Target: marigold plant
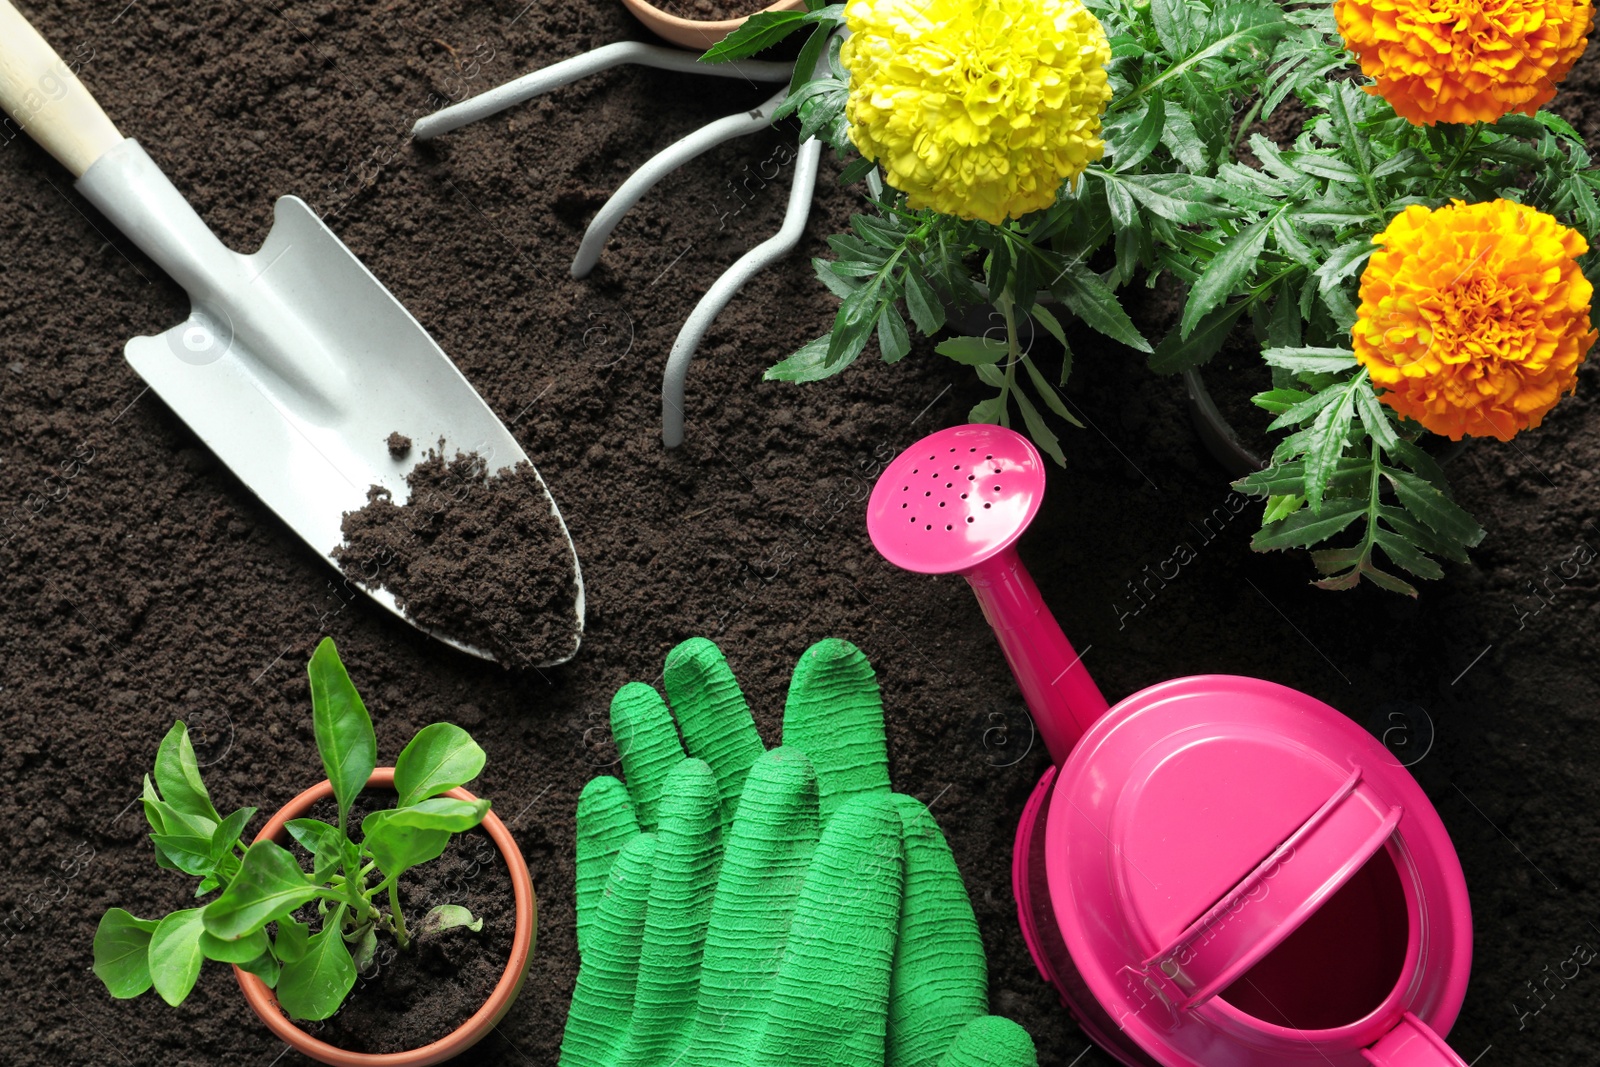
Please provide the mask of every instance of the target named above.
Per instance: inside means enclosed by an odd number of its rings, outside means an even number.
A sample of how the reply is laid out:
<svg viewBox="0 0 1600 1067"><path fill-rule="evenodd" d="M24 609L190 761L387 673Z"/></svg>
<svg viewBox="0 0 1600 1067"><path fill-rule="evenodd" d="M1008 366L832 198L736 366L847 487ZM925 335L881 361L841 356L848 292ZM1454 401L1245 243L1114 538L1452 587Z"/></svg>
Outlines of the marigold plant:
<svg viewBox="0 0 1600 1067"><path fill-rule="evenodd" d="M1434 432L1459 441L1464 434L1508 440L1520 430L1536 427L1561 396L1576 388L1576 369L1598 336L1589 323L1592 288L1575 259L1589 250L1583 236L1531 207L1499 199L1471 205L1458 201L1437 211L1415 204L1400 214L1373 241L1382 248L1371 257L1361 280L1359 314L1352 331L1354 353L1390 407Z"/></svg>
<svg viewBox="0 0 1600 1067"><path fill-rule="evenodd" d="M1105 69L1112 55L1101 23L1077 0L998 0L977 6L969 0L852 0L843 13L851 35L842 43L841 62L851 73L847 113L852 141L864 157L880 164L887 184L908 194L907 206L996 224L1053 205L1063 182L1073 180L1102 156L1101 114L1111 95Z"/></svg>
<svg viewBox="0 0 1600 1067"><path fill-rule="evenodd" d="M1377 82L1368 90L1383 96L1404 119L1416 124L1492 122L1513 111L1531 115L1555 96L1557 86L1584 51L1594 18L1590 0L1355 0L1335 0L1334 9L1341 34L1365 73Z"/></svg>
<svg viewBox="0 0 1600 1067"><path fill-rule="evenodd" d="M1322 588L1347 589L1366 582L1414 596L1413 579L1441 577L1441 560L1465 561L1486 531L1453 500L1429 431L1452 437L1533 426L1572 385L1574 369L1593 341L1586 310L1600 262L1584 240L1600 233L1600 176L1579 133L1541 105L1583 51L1592 0L1336 0L1288 4L1273 0L1079 0L1102 27L1108 49L1097 159L1087 143L1060 168L1053 199L999 167L968 163L995 159L995 131L1029 137L1062 118L1038 90L1045 52L1009 31L1024 18L1068 19L1085 91L1056 88L1074 132L1088 133L1097 47L1065 0L1046 0L1026 16L1008 0L932 0L925 22L911 0L806 1L806 11L755 15L707 59L756 53L794 30L810 29L782 112L849 158L840 181L867 183L865 207L812 265L841 302L830 330L769 370L767 377L809 382L843 371L872 343L890 364L913 352L913 331L932 336L955 326L931 351L967 365L997 393L973 406L969 419L1008 425L1014 409L1041 450L1063 464L1067 454L1047 415L1077 424L1066 386L1075 358L1062 315L1147 356L1154 372L1191 374L1250 328L1261 350L1263 391L1253 398L1283 436L1261 467L1234 484L1265 502L1256 550L1309 550ZM1135 280L1183 289L1180 321L1153 345L1124 311L1116 292ZM1288 101L1304 116L1296 130L1269 138L1259 125ZM1027 318L1060 347L1022 343ZM1040 367L1047 353L1062 352L1059 376ZM1002 57L1008 80L978 78ZM1476 220L1451 236L1449 219ZM991 310L987 332L970 312ZM1377 84L1365 85L1351 52Z"/></svg>

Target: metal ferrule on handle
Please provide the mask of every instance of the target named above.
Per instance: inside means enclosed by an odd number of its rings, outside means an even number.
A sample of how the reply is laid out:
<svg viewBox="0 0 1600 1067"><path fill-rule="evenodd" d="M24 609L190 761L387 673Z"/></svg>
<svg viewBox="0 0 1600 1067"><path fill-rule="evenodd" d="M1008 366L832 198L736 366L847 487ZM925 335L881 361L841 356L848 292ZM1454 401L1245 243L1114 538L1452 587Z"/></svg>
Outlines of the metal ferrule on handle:
<svg viewBox="0 0 1600 1067"><path fill-rule="evenodd" d="M1076 742L1110 706L1044 602L1038 588L1013 547L964 574L992 628L1055 765L1063 765Z"/></svg>

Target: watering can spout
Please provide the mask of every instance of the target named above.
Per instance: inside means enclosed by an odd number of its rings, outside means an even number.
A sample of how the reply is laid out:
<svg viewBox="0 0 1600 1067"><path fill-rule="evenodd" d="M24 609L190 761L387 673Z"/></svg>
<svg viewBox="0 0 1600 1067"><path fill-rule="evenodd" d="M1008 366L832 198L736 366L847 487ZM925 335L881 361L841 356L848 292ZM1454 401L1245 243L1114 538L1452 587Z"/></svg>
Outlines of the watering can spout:
<svg viewBox="0 0 1600 1067"><path fill-rule="evenodd" d="M1033 580L1014 549L1009 549L964 575L999 643L1054 764L1062 765L1079 738L1107 711L1109 705L1041 597Z"/></svg>
<svg viewBox="0 0 1600 1067"><path fill-rule="evenodd" d="M1044 743L1056 765L1063 764L1078 738L1109 709L1106 701L1042 599L1013 545L1037 513L1046 483L1043 459L1028 439L999 426L976 424L945 429L916 443L885 467L868 504L868 528L874 544L890 563L921 574L962 574L973 590L1001 646Z"/></svg>

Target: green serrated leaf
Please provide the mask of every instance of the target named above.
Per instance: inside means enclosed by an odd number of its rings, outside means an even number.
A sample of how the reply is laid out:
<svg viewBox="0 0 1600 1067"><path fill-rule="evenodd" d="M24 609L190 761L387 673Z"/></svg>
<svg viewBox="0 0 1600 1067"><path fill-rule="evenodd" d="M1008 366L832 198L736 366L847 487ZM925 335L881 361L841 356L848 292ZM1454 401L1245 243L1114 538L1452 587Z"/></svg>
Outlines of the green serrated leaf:
<svg viewBox="0 0 1600 1067"><path fill-rule="evenodd" d="M1237 321L1250 305L1248 300L1240 300L1214 309L1202 318L1197 328L1186 338L1177 330L1170 331L1154 351L1148 361L1150 369L1159 374L1175 374L1204 364L1220 351Z"/></svg>
<svg viewBox="0 0 1600 1067"><path fill-rule="evenodd" d="M767 49L786 38L806 23L804 13L796 11L762 11L751 15L729 35L705 52L700 58L700 62L715 63L749 57Z"/></svg>
<svg viewBox="0 0 1600 1067"><path fill-rule="evenodd" d="M843 301L836 315L834 326L828 340L825 361L828 366L854 359L864 347L876 322L881 295L881 278L875 278Z"/></svg>
<svg viewBox="0 0 1600 1067"><path fill-rule="evenodd" d="M1210 311L1223 304L1229 295L1237 291L1255 268L1270 231L1268 224L1258 222L1231 238L1218 256L1209 263L1192 289L1185 307L1180 328L1180 336L1187 339Z"/></svg>
<svg viewBox="0 0 1600 1067"><path fill-rule="evenodd" d="M1306 474L1304 494L1311 512L1322 512L1324 491L1345 448L1348 424L1354 416L1356 392L1365 387L1365 373L1350 381L1326 390L1336 394L1333 401L1322 408L1313 424L1304 461Z"/></svg>
<svg viewBox="0 0 1600 1067"><path fill-rule="evenodd" d="M1440 536L1468 547L1475 547L1487 532L1463 509L1432 484L1419 476L1391 468L1384 467L1383 474L1393 487L1398 498L1407 511Z"/></svg>
<svg viewBox="0 0 1600 1067"><path fill-rule="evenodd" d="M864 157L858 157L843 168L840 173L839 178L840 185L849 185L861 180L875 169L876 163L871 159Z"/></svg>
<svg viewBox="0 0 1600 1067"><path fill-rule="evenodd" d="M1269 496L1264 510L1263 521L1264 525L1280 521L1297 512L1305 506L1305 497L1297 493Z"/></svg>
<svg viewBox="0 0 1600 1067"><path fill-rule="evenodd" d="M920 269L914 264L908 263L904 275L904 293L908 311L916 328L926 336L931 336L944 326L946 317L944 305Z"/></svg>
<svg viewBox="0 0 1600 1067"><path fill-rule="evenodd" d="M1368 435L1378 442L1386 451L1391 452L1398 448L1400 441L1393 424L1369 383L1358 391L1356 399L1361 422Z"/></svg>
<svg viewBox="0 0 1600 1067"><path fill-rule="evenodd" d="M893 302L884 302L879 315L876 332L881 358L887 363L897 362L910 352L911 344L909 334L903 318Z"/></svg>
<svg viewBox="0 0 1600 1067"><path fill-rule="evenodd" d="M1374 532L1374 539L1395 564L1417 577L1430 580L1442 577L1444 572L1440 566L1402 536L1379 527Z"/></svg>
<svg viewBox="0 0 1600 1067"><path fill-rule="evenodd" d="M961 336L946 339L934 347L936 352L960 363L972 366L992 364L1006 356L1009 350L1008 345L1004 342L984 337Z"/></svg>
<svg viewBox="0 0 1600 1067"><path fill-rule="evenodd" d="M1065 458L1058 439L1046 423L1021 386L1013 390L1011 395L1015 398L1030 437L1038 448L1061 466L1065 467Z"/></svg>
<svg viewBox="0 0 1600 1067"><path fill-rule="evenodd" d="M1049 383L1030 356L1025 356L1021 361L1041 398L1052 412L1072 425L1080 429L1084 428L1084 424L1073 415L1056 389Z"/></svg>
<svg viewBox="0 0 1600 1067"><path fill-rule="evenodd" d="M1093 271L1079 263L1070 266L1048 284L1049 290L1086 325L1104 335L1141 352L1150 353L1153 348L1132 322L1111 288Z"/></svg>
<svg viewBox="0 0 1600 1067"><path fill-rule="evenodd" d="M1308 548L1342 531L1367 511L1366 500L1343 498L1327 501L1320 515L1309 510L1298 511L1282 521L1263 528L1252 538L1252 548L1258 552L1290 548Z"/></svg>
<svg viewBox="0 0 1600 1067"><path fill-rule="evenodd" d="M764 375L764 379L804 382L821 380L841 372L855 360L864 344L864 339L855 352L830 364L827 359L831 335L825 335L808 343L787 358L767 370Z"/></svg>
<svg viewBox="0 0 1600 1067"><path fill-rule="evenodd" d="M1150 98L1142 116L1136 126L1122 142L1113 144L1117 172L1127 172L1149 157L1160 142L1165 122L1165 101L1158 95Z"/></svg>
<svg viewBox="0 0 1600 1067"><path fill-rule="evenodd" d="M975 404L968 414L969 423L1000 425L1004 417L1004 396L996 396Z"/></svg>
<svg viewBox="0 0 1600 1067"><path fill-rule="evenodd" d="M1250 399L1252 404L1272 413L1282 413L1309 399L1314 395L1297 389L1274 389L1253 395Z"/></svg>
<svg viewBox="0 0 1600 1067"><path fill-rule="evenodd" d="M1268 348L1263 350L1262 359L1270 366L1279 367L1299 373L1337 373L1345 371L1356 365L1355 354L1349 349L1325 347L1297 347L1293 348Z"/></svg>

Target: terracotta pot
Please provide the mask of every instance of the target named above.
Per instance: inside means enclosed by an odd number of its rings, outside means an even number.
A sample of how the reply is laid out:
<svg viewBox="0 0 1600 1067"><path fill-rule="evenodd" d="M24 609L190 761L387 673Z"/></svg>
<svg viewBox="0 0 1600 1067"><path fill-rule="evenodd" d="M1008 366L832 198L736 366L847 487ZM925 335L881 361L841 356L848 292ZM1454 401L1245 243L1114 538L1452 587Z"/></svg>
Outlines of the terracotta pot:
<svg viewBox="0 0 1600 1067"><path fill-rule="evenodd" d="M703 51L720 42L744 22L746 17L717 21L697 21L674 16L642 0L622 0L623 4L650 30L658 36L682 47L696 51ZM781 0L762 10L770 12L798 10L803 8L803 0Z"/></svg>
<svg viewBox="0 0 1600 1067"><path fill-rule="evenodd" d="M426 1046L398 1053L372 1054L349 1052L313 1037L290 1020L279 1007L274 994L258 977L234 966L235 975L248 1003L273 1034L307 1057L335 1067L422 1067L451 1059L478 1043L504 1017L520 991L534 948L537 921L536 902L529 870L509 830L491 810L481 824L506 862L513 887L515 902L515 931L508 965L485 1004L454 1032ZM285 824L292 819L306 816L315 802L333 797L332 784L325 780L289 801L263 828L255 840L270 839L289 845ZM367 789L393 789L394 768L376 768L368 782ZM478 799L462 787L441 795L467 801Z"/></svg>

